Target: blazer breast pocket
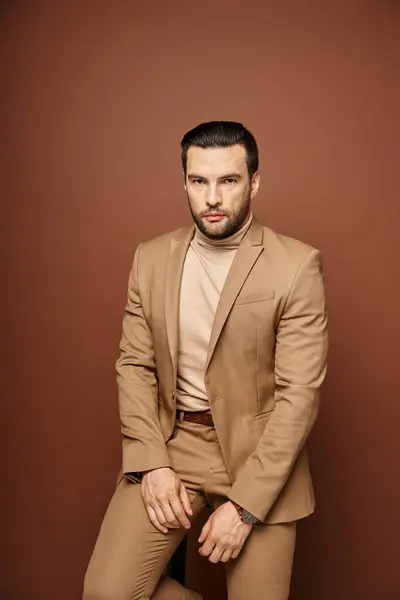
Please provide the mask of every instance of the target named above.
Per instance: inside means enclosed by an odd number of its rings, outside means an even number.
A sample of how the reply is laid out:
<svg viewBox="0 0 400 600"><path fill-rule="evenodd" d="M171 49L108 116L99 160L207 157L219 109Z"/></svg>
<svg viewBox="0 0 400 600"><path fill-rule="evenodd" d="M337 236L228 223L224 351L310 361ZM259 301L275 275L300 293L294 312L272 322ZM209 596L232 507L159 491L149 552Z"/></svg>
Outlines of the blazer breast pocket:
<svg viewBox="0 0 400 600"><path fill-rule="evenodd" d="M235 305L249 304L253 303L262 302L274 299L275 295L274 290L263 290L263 291L251 293L247 293L239 294L236 300Z"/></svg>

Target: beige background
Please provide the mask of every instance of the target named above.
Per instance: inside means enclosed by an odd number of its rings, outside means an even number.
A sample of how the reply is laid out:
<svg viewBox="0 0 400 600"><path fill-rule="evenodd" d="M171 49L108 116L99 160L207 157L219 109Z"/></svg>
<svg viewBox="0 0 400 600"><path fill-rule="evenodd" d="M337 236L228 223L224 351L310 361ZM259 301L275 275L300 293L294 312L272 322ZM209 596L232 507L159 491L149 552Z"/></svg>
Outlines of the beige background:
<svg viewBox="0 0 400 600"><path fill-rule="evenodd" d="M330 312L331 352L322 413L311 441L311 456L318 497L318 512L301 526L291 600L396 600L400 597L399 358L399 79L400 11L398 1L314 0L225 2L41 1L2 2L1 35L4 51L2 108L4 205L2 218L5 266L1 298L5 343L2 403L2 543L0 600L79 600L83 575L119 468L120 444L114 371L129 269L134 248L142 240L190 221L180 173L179 140L185 131L206 119L242 120L254 133L260 145L262 188L254 208L260 219L274 228L318 246L323 252ZM196 557L196 541L191 541L187 579L211 600L223 600L222 570Z"/></svg>

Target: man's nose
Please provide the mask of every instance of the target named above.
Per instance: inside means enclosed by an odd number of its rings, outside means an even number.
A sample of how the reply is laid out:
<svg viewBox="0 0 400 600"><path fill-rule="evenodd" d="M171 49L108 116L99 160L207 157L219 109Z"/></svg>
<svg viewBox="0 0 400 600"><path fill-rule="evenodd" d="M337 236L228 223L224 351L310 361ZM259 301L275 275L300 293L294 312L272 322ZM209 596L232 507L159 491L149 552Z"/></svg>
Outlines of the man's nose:
<svg viewBox="0 0 400 600"><path fill-rule="evenodd" d="M207 204L211 207L215 207L221 204L221 199L219 191L217 186L215 185L210 185L208 189L207 202Z"/></svg>

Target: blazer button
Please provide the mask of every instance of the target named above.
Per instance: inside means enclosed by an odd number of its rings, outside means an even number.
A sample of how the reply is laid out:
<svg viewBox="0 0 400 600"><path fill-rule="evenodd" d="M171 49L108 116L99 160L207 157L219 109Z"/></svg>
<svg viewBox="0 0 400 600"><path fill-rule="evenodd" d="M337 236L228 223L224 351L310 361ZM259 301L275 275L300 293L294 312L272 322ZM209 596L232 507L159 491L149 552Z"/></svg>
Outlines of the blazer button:
<svg viewBox="0 0 400 600"><path fill-rule="evenodd" d="M175 393L173 390L172 392L171 396L172 394L172 399L175 400Z"/></svg>

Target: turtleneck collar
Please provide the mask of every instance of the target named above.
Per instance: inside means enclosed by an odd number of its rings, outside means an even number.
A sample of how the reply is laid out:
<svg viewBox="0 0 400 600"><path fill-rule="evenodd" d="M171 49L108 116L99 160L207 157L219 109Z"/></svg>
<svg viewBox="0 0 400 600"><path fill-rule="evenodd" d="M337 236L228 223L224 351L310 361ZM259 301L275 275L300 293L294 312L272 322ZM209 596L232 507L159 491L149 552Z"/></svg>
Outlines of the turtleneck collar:
<svg viewBox="0 0 400 600"><path fill-rule="evenodd" d="M195 234L193 240L196 243L200 246L209 250L219 250L223 251L230 250L236 250L238 247L244 236L250 227L253 219L252 212L249 218L246 222L240 229L230 236L220 239L215 239L209 238L202 233L195 224Z"/></svg>

